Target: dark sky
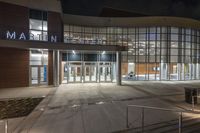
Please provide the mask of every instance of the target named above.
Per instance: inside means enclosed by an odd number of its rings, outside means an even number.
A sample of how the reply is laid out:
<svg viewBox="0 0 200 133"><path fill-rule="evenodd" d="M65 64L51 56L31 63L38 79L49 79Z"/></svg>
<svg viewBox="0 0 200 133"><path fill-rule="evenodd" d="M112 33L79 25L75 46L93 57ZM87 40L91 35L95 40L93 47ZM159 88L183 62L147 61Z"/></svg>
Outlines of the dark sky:
<svg viewBox="0 0 200 133"><path fill-rule="evenodd" d="M101 12L104 7L109 7L115 9L123 10L135 13L146 14L146 15L169 16L189 17L190 18L200 19L200 0L61 0L64 13L93 16L99 16Z"/></svg>

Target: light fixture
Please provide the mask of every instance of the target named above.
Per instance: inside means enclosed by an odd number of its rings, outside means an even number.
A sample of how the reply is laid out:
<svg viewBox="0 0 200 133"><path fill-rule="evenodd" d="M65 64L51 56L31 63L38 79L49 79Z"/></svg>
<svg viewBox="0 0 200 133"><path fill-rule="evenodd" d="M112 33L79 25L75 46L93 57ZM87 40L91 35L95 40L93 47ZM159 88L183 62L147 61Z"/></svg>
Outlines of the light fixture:
<svg viewBox="0 0 200 133"><path fill-rule="evenodd" d="M72 53L75 55L76 53L73 49Z"/></svg>
<svg viewBox="0 0 200 133"><path fill-rule="evenodd" d="M103 51L102 54L105 54L107 52Z"/></svg>
<svg viewBox="0 0 200 133"><path fill-rule="evenodd" d="M134 63L127 63L130 65L134 65Z"/></svg>

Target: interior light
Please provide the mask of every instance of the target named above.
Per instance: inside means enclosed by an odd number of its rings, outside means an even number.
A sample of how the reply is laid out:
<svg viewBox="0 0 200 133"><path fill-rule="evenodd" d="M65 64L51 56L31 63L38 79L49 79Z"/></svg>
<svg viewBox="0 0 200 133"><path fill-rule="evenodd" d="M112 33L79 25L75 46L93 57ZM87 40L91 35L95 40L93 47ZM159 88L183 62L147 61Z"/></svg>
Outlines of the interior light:
<svg viewBox="0 0 200 133"><path fill-rule="evenodd" d="M72 53L75 55L76 53L73 49Z"/></svg>
<svg viewBox="0 0 200 133"><path fill-rule="evenodd" d="M107 52L103 51L102 54L105 54Z"/></svg>
<svg viewBox="0 0 200 133"><path fill-rule="evenodd" d="M37 27L41 30L42 30L42 26Z"/></svg>

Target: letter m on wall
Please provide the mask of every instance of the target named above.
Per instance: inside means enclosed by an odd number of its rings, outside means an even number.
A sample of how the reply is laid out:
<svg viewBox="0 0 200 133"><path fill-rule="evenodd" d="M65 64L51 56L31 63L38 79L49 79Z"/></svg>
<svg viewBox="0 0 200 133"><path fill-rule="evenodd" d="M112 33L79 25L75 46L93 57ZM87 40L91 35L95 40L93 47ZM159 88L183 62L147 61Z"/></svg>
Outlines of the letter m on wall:
<svg viewBox="0 0 200 133"><path fill-rule="evenodd" d="M15 31L13 32L7 31L6 34L6 39L16 39L16 32Z"/></svg>

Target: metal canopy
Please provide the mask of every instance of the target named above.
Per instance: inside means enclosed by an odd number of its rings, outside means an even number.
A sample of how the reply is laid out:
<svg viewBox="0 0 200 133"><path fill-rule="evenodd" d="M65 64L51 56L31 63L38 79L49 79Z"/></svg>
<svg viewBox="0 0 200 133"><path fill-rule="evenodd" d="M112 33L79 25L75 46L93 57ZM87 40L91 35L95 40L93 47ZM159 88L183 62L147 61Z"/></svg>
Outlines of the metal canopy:
<svg viewBox="0 0 200 133"><path fill-rule="evenodd" d="M12 40L0 40L0 47L7 47L14 48L29 49L33 48L42 49L59 50L75 50L92 51L125 51L126 49L127 48L123 46L111 45L96 45L84 44L80 44L62 43L54 43L38 41L30 41Z"/></svg>

